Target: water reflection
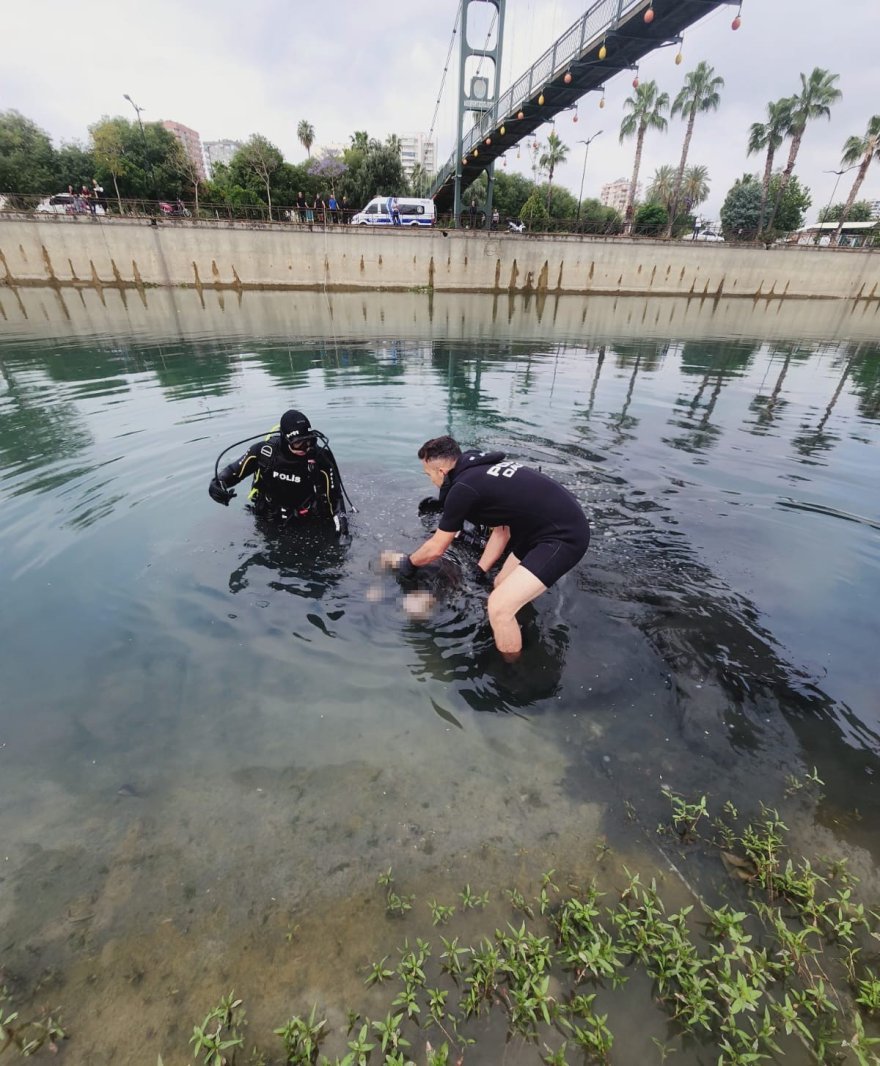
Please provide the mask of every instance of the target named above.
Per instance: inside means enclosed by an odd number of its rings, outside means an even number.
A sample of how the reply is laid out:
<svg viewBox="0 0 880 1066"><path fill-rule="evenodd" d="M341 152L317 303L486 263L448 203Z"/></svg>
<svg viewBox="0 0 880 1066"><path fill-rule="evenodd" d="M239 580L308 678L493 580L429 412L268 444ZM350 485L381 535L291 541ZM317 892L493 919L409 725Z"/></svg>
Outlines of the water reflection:
<svg viewBox="0 0 880 1066"><path fill-rule="evenodd" d="M0 919L20 931L3 961L33 987L46 959L60 972L67 1007L83 948L106 961L107 1003L141 995L125 977L125 936L135 929L157 961L201 995L216 968L209 944L233 944L235 961L258 957L262 980L297 906L318 921L340 900L364 900L379 869L460 870L498 836L496 877L505 883L518 855L577 856L627 803L656 826L660 784L745 806L780 796L787 776L815 764L827 786L816 816L843 839L871 848L880 773L880 718L874 673L880 555L876 450L880 442L880 352L861 315L842 339L830 340L843 319L819 321L812 307L728 311L701 303L544 303L560 334L537 333L533 306L435 300L428 318L422 297L336 301L277 301L227 300L225 310L183 308L179 335L138 340L158 305L150 292L118 318L108 306L104 338L0 345L2 676L0 759L6 885ZM590 513L595 536L581 565L522 615L525 653L514 665L495 655L482 589L471 580L472 553L457 545L429 587L437 606L423 620L406 614L403 589L375 568L381 550L418 545L436 521L415 512L426 487L414 451L440 431L540 466L574 491ZM328 434L357 507L349 547L320 529L278 530L235 505L218 509L204 491L220 447L270 425L292 404ZM198 935L171 961L153 933L159 913ZM71 944L63 914L99 913L86 945ZM254 914L274 939L254 952ZM80 1015L96 993L83 978ZM320 969L319 952L290 966ZM295 343L294 319L311 325ZM622 846L640 849L622 824Z"/></svg>
<svg viewBox="0 0 880 1066"><path fill-rule="evenodd" d="M322 523L282 526L265 518L255 516L255 537L242 545L242 558L230 574L228 582L229 591L234 594L267 588L310 599L320 599L339 583L345 546L340 543L333 530Z"/></svg>

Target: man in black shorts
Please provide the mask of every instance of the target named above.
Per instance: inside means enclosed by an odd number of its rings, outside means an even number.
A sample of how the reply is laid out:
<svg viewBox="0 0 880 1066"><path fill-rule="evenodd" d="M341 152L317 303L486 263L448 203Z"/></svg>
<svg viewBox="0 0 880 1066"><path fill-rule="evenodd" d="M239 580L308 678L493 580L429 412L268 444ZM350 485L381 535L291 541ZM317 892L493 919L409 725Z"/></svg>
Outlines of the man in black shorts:
<svg viewBox="0 0 880 1066"><path fill-rule="evenodd" d="M497 648L507 660L515 659L522 650L522 636L515 616L523 606L540 596L583 557L589 544L589 521L574 496L551 478L531 468L506 460L503 452L463 451L452 437L444 436L427 441L417 452L427 476L441 491L443 510L437 532L410 556L394 552L383 553L382 562L406 577L442 556L452 543L466 520L492 527L492 532L477 565L483 575L510 549L488 599L488 614Z"/></svg>

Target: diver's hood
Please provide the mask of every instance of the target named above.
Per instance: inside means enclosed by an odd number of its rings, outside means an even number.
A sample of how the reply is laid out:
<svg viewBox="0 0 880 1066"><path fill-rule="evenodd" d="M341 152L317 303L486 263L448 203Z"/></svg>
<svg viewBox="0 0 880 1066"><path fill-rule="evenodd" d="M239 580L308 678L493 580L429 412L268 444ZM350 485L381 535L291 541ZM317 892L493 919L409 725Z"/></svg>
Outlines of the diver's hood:
<svg viewBox="0 0 880 1066"><path fill-rule="evenodd" d="M484 452L476 450L470 450L462 453L453 469L448 472L444 479L439 491L439 502L443 503L456 476L465 470L473 467L493 465L505 459L505 453L500 451L492 451Z"/></svg>

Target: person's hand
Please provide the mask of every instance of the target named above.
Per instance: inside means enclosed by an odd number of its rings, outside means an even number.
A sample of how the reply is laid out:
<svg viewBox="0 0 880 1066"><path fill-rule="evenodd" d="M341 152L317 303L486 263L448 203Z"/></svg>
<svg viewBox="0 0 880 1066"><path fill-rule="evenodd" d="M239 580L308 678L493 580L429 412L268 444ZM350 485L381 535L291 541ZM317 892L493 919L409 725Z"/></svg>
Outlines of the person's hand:
<svg viewBox="0 0 880 1066"><path fill-rule="evenodd" d="M473 567L473 576L478 586L491 587L492 583L492 580L487 572L480 567L479 563L475 563Z"/></svg>
<svg viewBox="0 0 880 1066"><path fill-rule="evenodd" d="M334 515L334 525L337 535L340 540L349 536L348 520L346 515Z"/></svg>
<svg viewBox="0 0 880 1066"><path fill-rule="evenodd" d="M385 571L398 569L402 561L406 557L405 553L389 550L385 550L380 554L379 561L379 565L381 570Z"/></svg>
<svg viewBox="0 0 880 1066"><path fill-rule="evenodd" d="M229 501L237 494L232 490L227 488L218 477L214 477L209 485L209 495L214 501L228 507Z"/></svg>

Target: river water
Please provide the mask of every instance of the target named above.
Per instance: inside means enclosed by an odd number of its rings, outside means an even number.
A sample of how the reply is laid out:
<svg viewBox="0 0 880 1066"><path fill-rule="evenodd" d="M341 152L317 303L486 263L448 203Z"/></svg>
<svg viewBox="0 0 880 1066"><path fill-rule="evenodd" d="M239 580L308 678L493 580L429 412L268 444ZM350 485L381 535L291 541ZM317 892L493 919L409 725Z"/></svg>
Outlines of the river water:
<svg viewBox="0 0 880 1066"><path fill-rule="evenodd" d="M344 1030L345 1009L380 1010L363 986L363 967L404 937L388 930L376 877L389 868L419 908L462 892L533 887L550 867L571 880L592 877L599 841L610 841L620 865L665 869L652 829L669 814L660 787L751 808L785 801L786 781L814 767L825 784L819 796L789 812L793 833L822 851L843 853L876 889L880 705L876 668L880 559L880 318L873 307L712 301L439 299L413 294L128 297L36 295L22 292L0 339L0 594L3 606L0 648L0 979L23 1004L60 1006L71 1035L61 1054L70 1063L185 1063L191 1026L231 987L248 1002L253 1040L269 1045L271 1028L315 1002ZM590 514L594 537L584 562L522 615L526 650L516 665L498 659L464 548L431 618L413 621L403 610L400 589L375 566L383 548L413 549L433 529L416 504L430 489L414 453L425 438L449 432L466 445L500 449L566 483ZM329 437L355 508L348 547L311 530L284 537L255 523L239 496L224 510L206 492L220 450L269 428L293 405ZM644 1054L647 1034L621 1034L622 1063ZM467 1062L500 1062L498 1048L472 1052ZM537 1050L521 1049L507 1061L539 1062Z"/></svg>

